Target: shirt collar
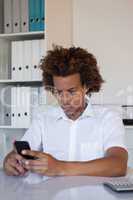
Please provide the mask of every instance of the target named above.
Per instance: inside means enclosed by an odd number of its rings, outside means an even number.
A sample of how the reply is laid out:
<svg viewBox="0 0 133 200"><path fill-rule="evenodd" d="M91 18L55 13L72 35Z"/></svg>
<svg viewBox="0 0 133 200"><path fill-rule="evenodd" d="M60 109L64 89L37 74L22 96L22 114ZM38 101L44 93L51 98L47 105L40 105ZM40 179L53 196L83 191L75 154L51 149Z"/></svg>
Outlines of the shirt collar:
<svg viewBox="0 0 133 200"><path fill-rule="evenodd" d="M82 114L78 119L81 119L87 117L93 117L94 115L93 107L92 106L90 101L90 97L86 95L85 98L87 103L87 107L86 108ZM57 113L56 119L58 120L63 119L69 120L69 119L66 115L61 107L59 107L59 109Z"/></svg>

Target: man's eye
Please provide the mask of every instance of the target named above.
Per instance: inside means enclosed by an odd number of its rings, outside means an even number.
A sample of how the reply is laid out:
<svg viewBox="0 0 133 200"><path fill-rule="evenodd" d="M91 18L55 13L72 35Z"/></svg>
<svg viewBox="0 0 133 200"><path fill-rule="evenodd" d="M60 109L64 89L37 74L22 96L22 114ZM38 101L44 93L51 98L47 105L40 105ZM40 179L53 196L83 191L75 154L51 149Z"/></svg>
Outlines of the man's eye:
<svg viewBox="0 0 133 200"><path fill-rule="evenodd" d="M72 95L75 95L76 93L76 91L70 91L68 92Z"/></svg>

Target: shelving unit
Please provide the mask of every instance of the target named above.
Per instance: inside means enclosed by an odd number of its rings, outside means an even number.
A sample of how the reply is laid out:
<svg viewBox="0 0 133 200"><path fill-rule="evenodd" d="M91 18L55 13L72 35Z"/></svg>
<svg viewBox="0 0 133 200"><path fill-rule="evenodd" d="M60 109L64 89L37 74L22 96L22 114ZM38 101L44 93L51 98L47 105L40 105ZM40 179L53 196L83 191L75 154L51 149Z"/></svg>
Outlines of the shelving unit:
<svg viewBox="0 0 133 200"><path fill-rule="evenodd" d="M45 31L24 32L10 33L4 33L4 31L1 31L0 38L0 42L1 48L2 49L3 47L3 54L1 50L1 54L4 56L5 62L7 59L7 64L3 63L5 64L5 66L1 64L1 70L4 70L0 72L4 73L4 77L1 76L0 83L0 98L1 96L0 102L0 141L1 139L0 146L0 154L2 158L1 160L0 158L0 166L2 166L2 161L4 157L11 149L13 140L21 138L29 126L29 121L32 116L32 112L31 108L26 108L28 109L24 111L28 117L27 120L27 124L26 126L22 124L19 128L18 124L17 123L20 121L16 121L15 127L13 124L13 120L12 120L14 115L13 108L12 88L17 88L16 91L21 91L21 89L25 90L29 89L29 92L31 89L31 93L29 94L26 93L26 97L25 94L17 93L16 99L18 97L20 102L21 100L21 96L25 101L26 107L27 105L27 99L28 95L32 95L32 91L35 87L39 92L39 88L43 85L41 79L36 80L29 79L25 80L21 79L18 78L17 80L13 78L12 73L12 65L13 61L12 53L13 49L12 48L12 44L13 42L30 41L37 40L41 42L43 40L45 44ZM9 88L9 93L7 97L7 93L4 94L3 90L7 89L5 88ZM18 116L21 116L21 120L24 124L24 120L22 117L22 112L19 111ZM46 47L44 43L43 46L43 55L45 55L46 49L45 50ZM1 124L6 119L8 120L8 124ZM16 51L16 58L19 54L20 53ZM33 96L29 96L29 101L31 101L32 97ZM2 97L3 93L5 96L4 95L4 100L3 102ZM26 109L23 104L21 108ZM8 104L5 102L8 98ZM28 104L31 107L32 102ZM8 109L8 113L6 113L7 111L7 107ZM29 61L32 63L32 60ZM32 57L29 59L33 59ZM7 118L5 117L7 114ZM21 104L22 102L18 103ZM18 51L20 50L19 48ZM15 116L17 115L16 113Z"/></svg>

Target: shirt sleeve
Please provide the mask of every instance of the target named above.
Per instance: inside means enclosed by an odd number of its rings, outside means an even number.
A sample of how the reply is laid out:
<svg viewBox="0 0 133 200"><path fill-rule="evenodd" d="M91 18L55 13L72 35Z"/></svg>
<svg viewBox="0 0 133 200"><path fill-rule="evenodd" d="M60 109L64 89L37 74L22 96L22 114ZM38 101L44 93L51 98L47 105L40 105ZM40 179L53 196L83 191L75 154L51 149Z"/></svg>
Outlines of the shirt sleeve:
<svg viewBox="0 0 133 200"><path fill-rule="evenodd" d="M103 134L104 151L105 151L110 148L113 147L121 147L127 150L125 143L125 131L124 126L122 122L122 120L119 114L119 113L111 111L108 111L108 112L105 117L103 127L104 127Z"/></svg>
<svg viewBox="0 0 133 200"><path fill-rule="evenodd" d="M43 129L42 125L43 125L42 121L41 116L38 115L38 116L34 118L29 128L24 135L21 140L24 141L28 141L32 150L41 150L42 148L42 136L43 132L42 134Z"/></svg>

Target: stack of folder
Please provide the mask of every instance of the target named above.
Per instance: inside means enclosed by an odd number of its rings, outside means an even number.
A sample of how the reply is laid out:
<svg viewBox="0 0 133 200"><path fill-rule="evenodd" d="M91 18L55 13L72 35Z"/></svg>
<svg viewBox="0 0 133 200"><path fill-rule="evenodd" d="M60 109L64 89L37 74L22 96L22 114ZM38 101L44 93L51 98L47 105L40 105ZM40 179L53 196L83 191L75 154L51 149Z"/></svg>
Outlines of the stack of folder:
<svg viewBox="0 0 133 200"><path fill-rule="evenodd" d="M45 97L46 93L43 87L43 94L41 89L37 87L12 87L11 92L11 126L17 128L28 128L30 125L31 121L36 115L38 111L40 104L40 97L42 103L42 95L44 96L43 101L43 105L46 105L46 99Z"/></svg>
<svg viewBox="0 0 133 200"><path fill-rule="evenodd" d="M11 124L11 86L3 87L1 85L0 92L1 99L0 102L0 126L10 126Z"/></svg>
<svg viewBox="0 0 133 200"><path fill-rule="evenodd" d="M16 41L12 41L11 47L12 49L11 64L12 68L11 73L11 78L12 80L27 81L41 81L42 79L42 72L39 67L40 62L41 58L45 56L46 52L46 44L44 39L40 39L38 40L34 40Z"/></svg>
<svg viewBox="0 0 133 200"><path fill-rule="evenodd" d="M30 125L31 121L36 115L39 111L40 106L46 106L46 92L43 87L38 87L20 86L9 86L4 88L0 91L1 95L0 108L0 126L10 126L14 128L28 128Z"/></svg>
<svg viewBox="0 0 133 200"><path fill-rule="evenodd" d="M16 33L20 32L39 31L43 31L45 27L44 25L45 13L44 14L45 8L45 0L4 0L4 33Z"/></svg>

